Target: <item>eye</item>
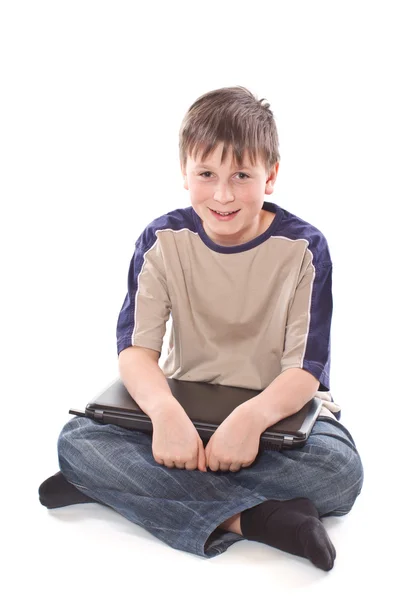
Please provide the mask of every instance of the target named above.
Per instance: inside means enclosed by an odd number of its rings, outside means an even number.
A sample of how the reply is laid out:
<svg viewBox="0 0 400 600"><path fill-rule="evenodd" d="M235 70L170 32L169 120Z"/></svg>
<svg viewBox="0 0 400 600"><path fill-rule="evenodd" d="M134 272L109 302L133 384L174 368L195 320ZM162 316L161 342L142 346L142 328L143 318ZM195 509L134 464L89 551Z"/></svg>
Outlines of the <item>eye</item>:
<svg viewBox="0 0 400 600"><path fill-rule="evenodd" d="M240 179L242 179L249 178L249 177L246 173L242 172L239 172L238 175L243 175L244 177L245 178L240 177ZM200 177L202 177L211 173L212 172L208 171L206 172L200 173ZM208 177L203 177L206 178L210 178Z"/></svg>

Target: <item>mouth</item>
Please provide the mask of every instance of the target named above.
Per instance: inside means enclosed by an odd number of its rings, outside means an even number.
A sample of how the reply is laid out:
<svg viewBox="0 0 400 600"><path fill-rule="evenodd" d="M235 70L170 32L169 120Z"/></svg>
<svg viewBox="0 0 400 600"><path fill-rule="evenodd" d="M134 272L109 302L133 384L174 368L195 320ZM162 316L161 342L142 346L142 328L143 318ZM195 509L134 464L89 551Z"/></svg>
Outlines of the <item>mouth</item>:
<svg viewBox="0 0 400 600"><path fill-rule="evenodd" d="M216 219L220 221L228 221L233 219L240 211L240 209L236 210L237 211L232 211L225 213L220 214L219 212L215 211L212 209L210 209L211 212Z"/></svg>

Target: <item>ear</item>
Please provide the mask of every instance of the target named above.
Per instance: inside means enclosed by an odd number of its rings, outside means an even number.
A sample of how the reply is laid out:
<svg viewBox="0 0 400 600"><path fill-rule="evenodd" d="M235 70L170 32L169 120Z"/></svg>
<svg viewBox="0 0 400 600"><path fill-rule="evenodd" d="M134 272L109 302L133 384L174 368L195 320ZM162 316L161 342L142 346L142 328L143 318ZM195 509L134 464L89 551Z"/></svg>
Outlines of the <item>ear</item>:
<svg viewBox="0 0 400 600"><path fill-rule="evenodd" d="M268 177L266 181L265 192L265 194L269 194L268 195L273 193L274 186L277 176L279 168L279 162L277 162L270 170Z"/></svg>
<svg viewBox="0 0 400 600"><path fill-rule="evenodd" d="M188 189L187 175L186 168L182 166L182 162L181 164L181 170L183 177L184 183L184 187L187 191Z"/></svg>

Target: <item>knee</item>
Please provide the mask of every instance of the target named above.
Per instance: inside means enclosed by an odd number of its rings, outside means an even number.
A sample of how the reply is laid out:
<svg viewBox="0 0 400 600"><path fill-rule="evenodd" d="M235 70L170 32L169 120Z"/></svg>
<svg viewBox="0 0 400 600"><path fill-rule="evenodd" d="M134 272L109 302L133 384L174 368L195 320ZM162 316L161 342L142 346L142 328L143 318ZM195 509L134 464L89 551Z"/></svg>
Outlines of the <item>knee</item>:
<svg viewBox="0 0 400 600"><path fill-rule="evenodd" d="M330 515L334 515L338 516L347 514L352 508L362 488L364 479L364 472L361 459L357 451L353 449L347 448L340 452L336 452L334 459L334 467L332 471L332 479L330 489L331 494L328 503L331 506L325 510L325 516Z"/></svg>
<svg viewBox="0 0 400 600"><path fill-rule="evenodd" d="M60 470L69 481L76 481L79 474L88 458L88 437L90 437L90 432L88 429L90 425L87 418L83 417L75 417L66 423L60 432L57 443L57 451Z"/></svg>
<svg viewBox="0 0 400 600"><path fill-rule="evenodd" d="M75 417L66 423L62 429L59 435L57 443L58 456L68 456L79 444L79 439L82 438L81 429L85 427L85 422L88 420L84 417Z"/></svg>
<svg viewBox="0 0 400 600"><path fill-rule="evenodd" d="M348 431L338 423L332 422L317 421L313 431L304 449L304 458L314 470L312 481L310 486L318 503L318 508L321 516L334 515L343 515L349 512L361 491L364 478L362 461L352 438Z"/></svg>

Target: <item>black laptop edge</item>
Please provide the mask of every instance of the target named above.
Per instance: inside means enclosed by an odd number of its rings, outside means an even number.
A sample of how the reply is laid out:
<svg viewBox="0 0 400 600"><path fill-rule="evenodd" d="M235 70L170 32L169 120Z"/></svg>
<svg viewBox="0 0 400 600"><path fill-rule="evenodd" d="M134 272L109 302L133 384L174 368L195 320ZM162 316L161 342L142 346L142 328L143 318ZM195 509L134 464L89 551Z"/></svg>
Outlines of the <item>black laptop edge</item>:
<svg viewBox="0 0 400 600"><path fill-rule="evenodd" d="M302 430L295 435L285 432L284 424L285 418L274 425L275 431L271 431L267 429L260 435L260 445L265 449L279 450L300 447L304 445L308 437L307 433L310 432L319 415L322 401L315 397L308 402L309 408L308 412L302 424ZM111 407L97 404L96 399L86 405L85 412L73 409L68 412L77 416L85 416L103 424L113 424L124 428L133 430L137 429L151 433L153 430L152 423L148 415L135 412L135 419L131 422L136 423L140 422L140 428L136 427L127 427L133 413L128 410L121 409L115 410ZM191 420L203 441L207 441L217 429L213 424ZM98 399L103 394L99 394L96 398ZM279 429L282 422L281 432ZM111 386L107 386L107 390Z"/></svg>

